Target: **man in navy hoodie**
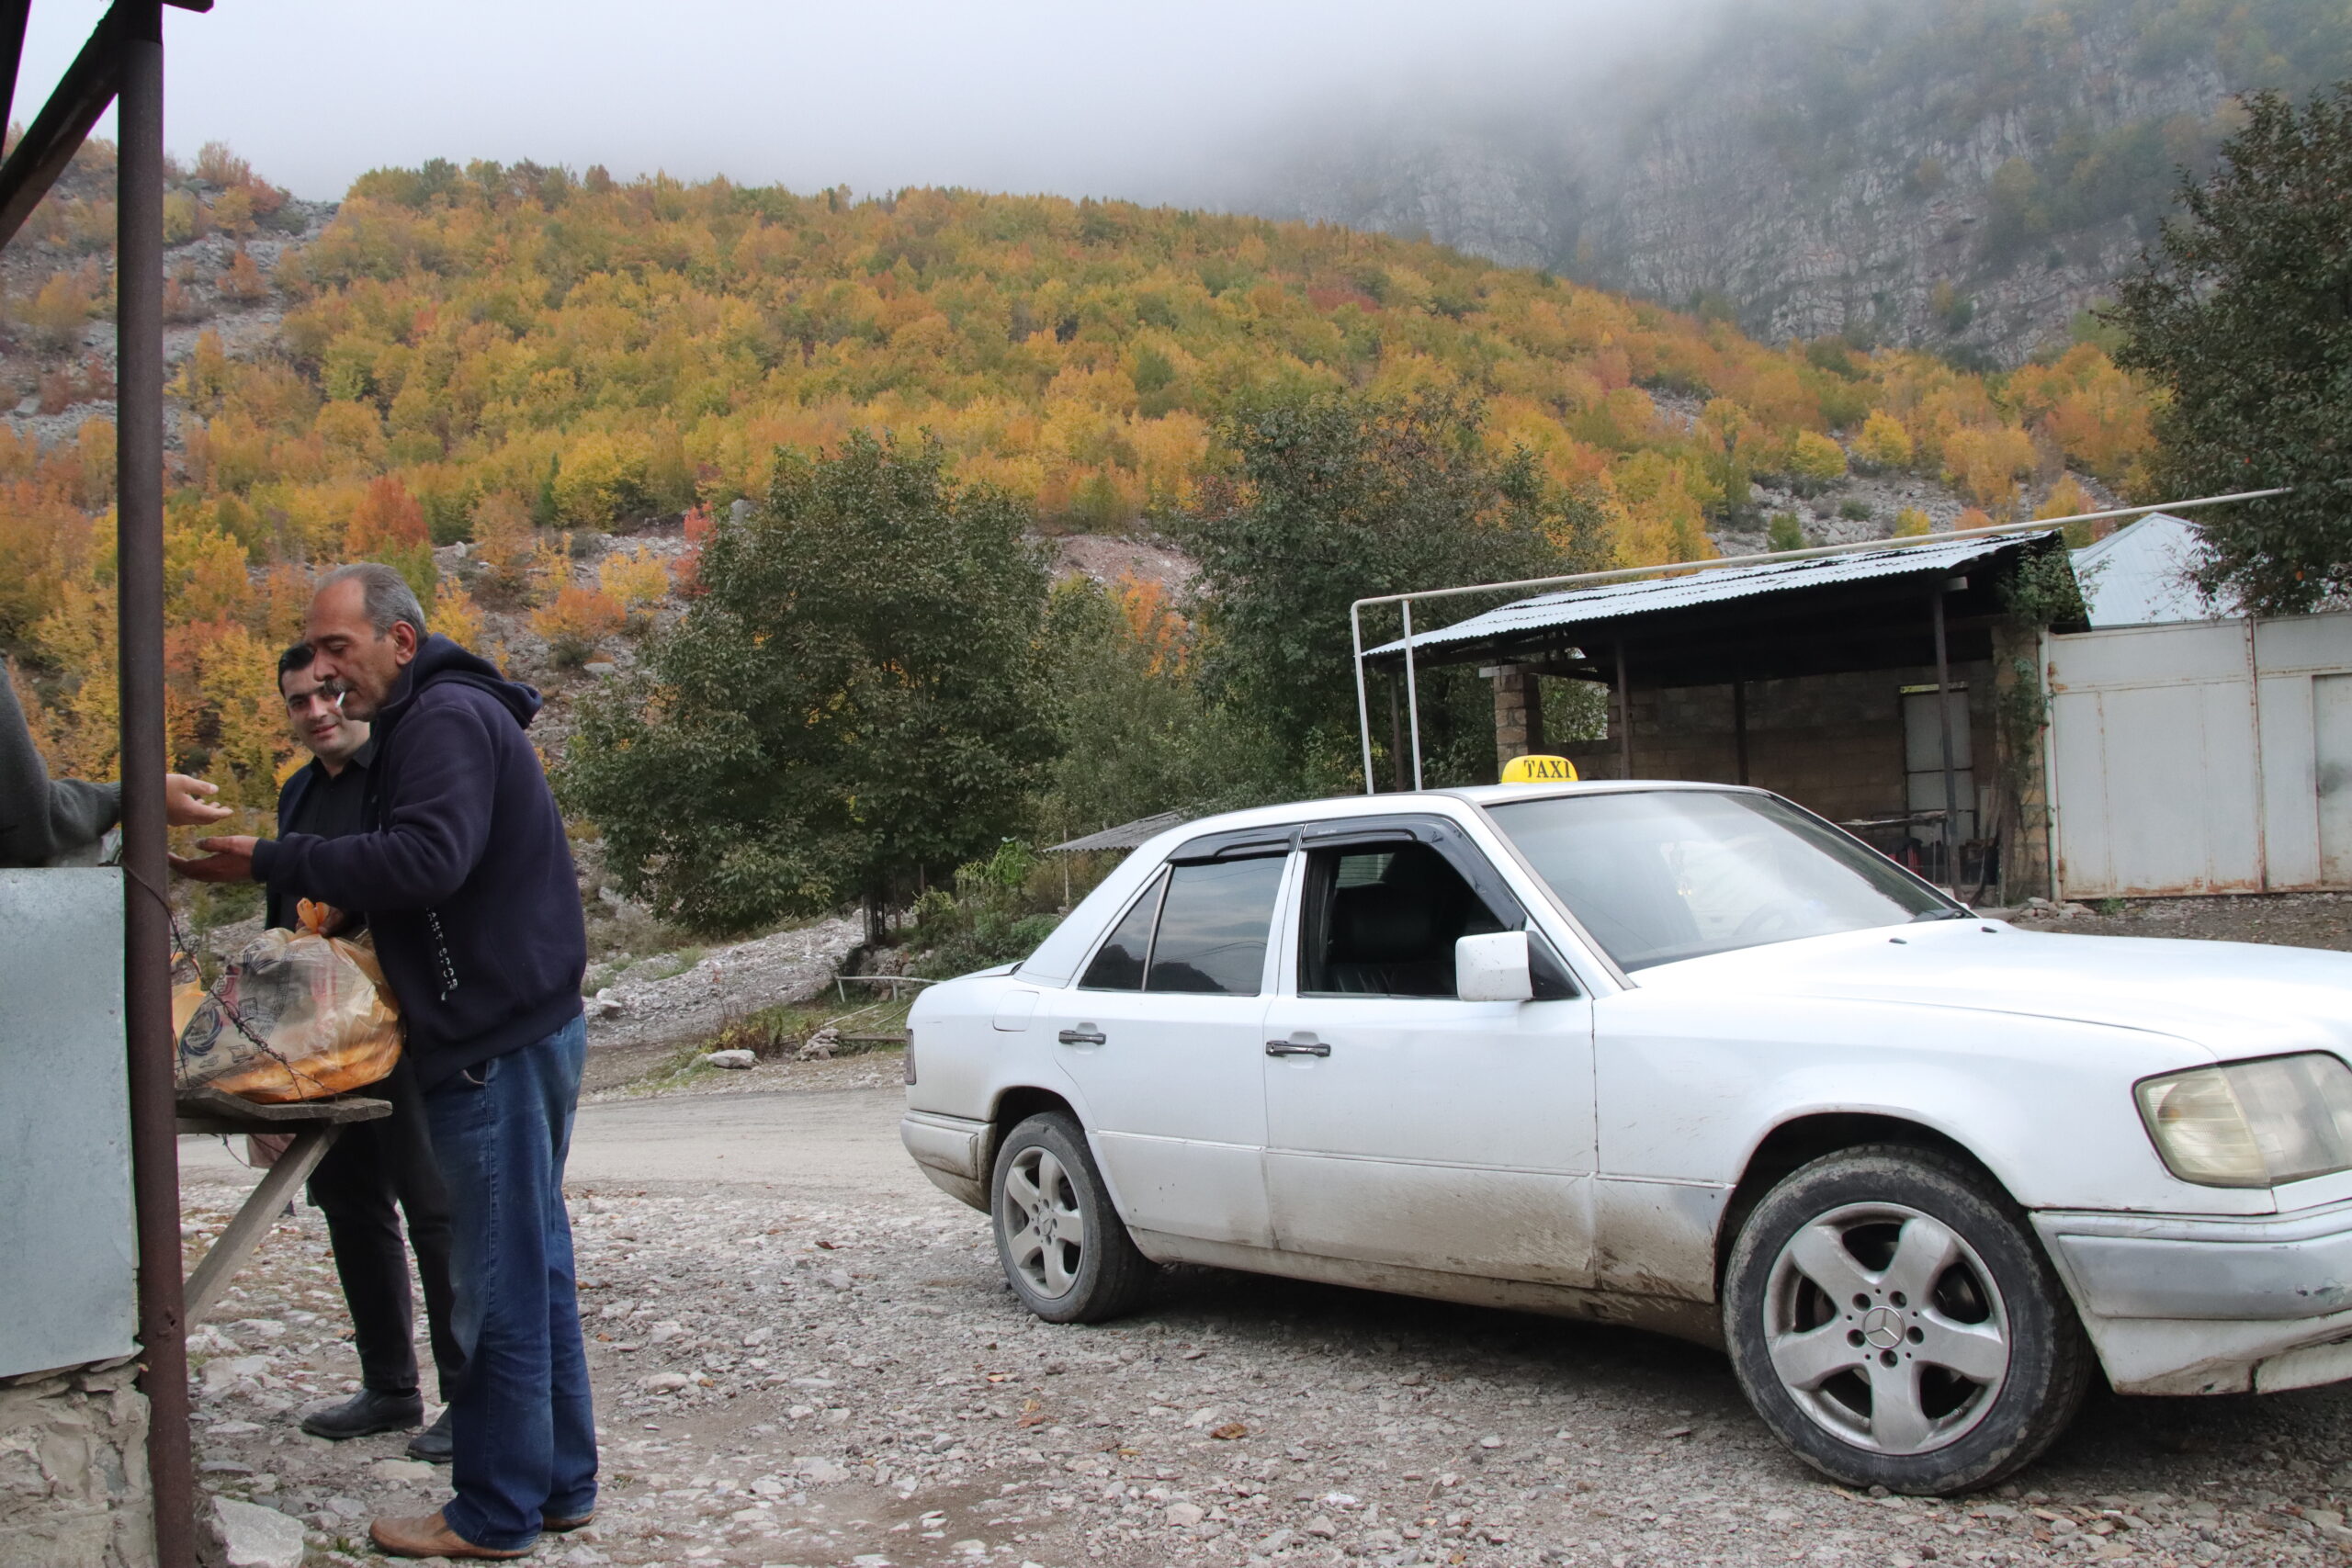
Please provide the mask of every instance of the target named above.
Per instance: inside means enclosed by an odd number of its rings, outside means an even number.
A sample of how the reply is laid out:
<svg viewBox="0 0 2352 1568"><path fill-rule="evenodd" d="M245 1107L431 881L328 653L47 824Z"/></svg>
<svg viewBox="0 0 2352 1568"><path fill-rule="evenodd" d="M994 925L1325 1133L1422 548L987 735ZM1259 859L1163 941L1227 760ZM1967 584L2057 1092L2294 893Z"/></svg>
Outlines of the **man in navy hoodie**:
<svg viewBox="0 0 2352 1568"><path fill-rule="evenodd" d="M296 832L276 841L240 837L203 840L208 859L177 862L183 873L207 880L259 879L277 897L302 897L366 914L387 981L399 1003L436 1156L450 1192L455 1322L466 1369L451 1404L454 1497L433 1516L377 1518L370 1533L385 1552L410 1557L522 1557L543 1532L578 1529L594 1515L596 1456L590 1392L577 1311L571 1237L560 1187L586 1047L579 989L585 961L584 925L563 824L526 728L540 706L537 694L445 637L426 635L422 606L397 571L373 563L342 567L322 579L307 617L316 676L343 693L345 711L376 726L371 830L331 840Z"/></svg>

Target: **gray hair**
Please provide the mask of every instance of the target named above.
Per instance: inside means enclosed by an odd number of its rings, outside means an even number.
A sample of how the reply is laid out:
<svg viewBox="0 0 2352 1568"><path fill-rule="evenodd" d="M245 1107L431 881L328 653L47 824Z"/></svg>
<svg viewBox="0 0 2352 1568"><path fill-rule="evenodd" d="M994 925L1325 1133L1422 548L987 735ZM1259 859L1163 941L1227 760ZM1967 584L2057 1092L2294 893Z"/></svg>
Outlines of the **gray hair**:
<svg viewBox="0 0 2352 1568"><path fill-rule="evenodd" d="M365 615L379 637L390 634L393 626L404 622L413 626L420 641L427 635L424 612L413 590L395 569L379 563L363 562L337 567L320 581L317 592L322 592L344 581L356 581L362 584Z"/></svg>

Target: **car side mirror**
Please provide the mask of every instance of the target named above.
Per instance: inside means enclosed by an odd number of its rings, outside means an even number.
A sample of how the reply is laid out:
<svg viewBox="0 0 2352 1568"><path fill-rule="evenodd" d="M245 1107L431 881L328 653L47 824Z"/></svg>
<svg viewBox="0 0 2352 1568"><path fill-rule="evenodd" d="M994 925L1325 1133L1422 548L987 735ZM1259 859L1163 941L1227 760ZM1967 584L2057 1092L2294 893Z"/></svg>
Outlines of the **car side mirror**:
<svg viewBox="0 0 2352 1568"><path fill-rule="evenodd" d="M1457 998L1467 1001L1529 1001L1534 997L1528 935L1523 930L1461 937L1455 944L1456 991Z"/></svg>

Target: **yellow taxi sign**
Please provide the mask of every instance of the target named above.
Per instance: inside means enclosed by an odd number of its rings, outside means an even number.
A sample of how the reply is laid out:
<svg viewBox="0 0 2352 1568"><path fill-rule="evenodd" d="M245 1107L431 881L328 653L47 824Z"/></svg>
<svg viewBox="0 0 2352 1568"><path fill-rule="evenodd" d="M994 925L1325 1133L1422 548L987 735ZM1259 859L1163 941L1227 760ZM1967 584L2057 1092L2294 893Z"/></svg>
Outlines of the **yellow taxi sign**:
<svg viewBox="0 0 2352 1568"><path fill-rule="evenodd" d="M1573 763L1563 755L1528 754L1513 758L1506 762L1501 772L1500 782L1504 784L1577 782L1578 775Z"/></svg>

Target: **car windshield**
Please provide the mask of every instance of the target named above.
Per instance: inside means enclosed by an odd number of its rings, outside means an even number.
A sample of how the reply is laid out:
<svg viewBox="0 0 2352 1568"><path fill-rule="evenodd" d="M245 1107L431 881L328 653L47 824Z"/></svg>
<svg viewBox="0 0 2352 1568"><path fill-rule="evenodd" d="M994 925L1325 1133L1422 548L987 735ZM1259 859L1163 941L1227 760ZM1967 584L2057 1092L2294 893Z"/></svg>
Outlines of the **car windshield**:
<svg viewBox="0 0 2352 1568"><path fill-rule="evenodd" d="M1746 793L1656 790L1590 794L1492 805L1489 815L1609 955L1625 971L1766 943L1964 914L1924 887L1880 853L1775 797Z"/></svg>

